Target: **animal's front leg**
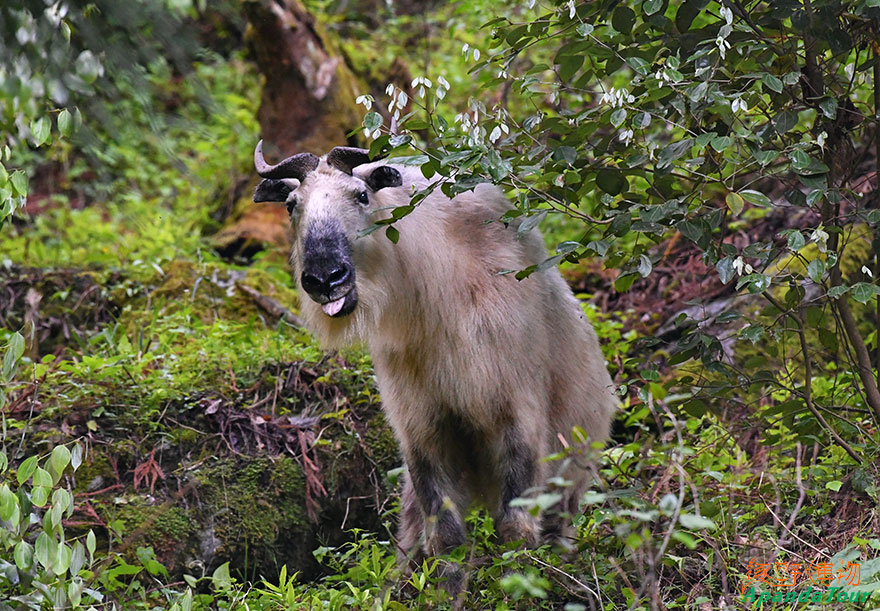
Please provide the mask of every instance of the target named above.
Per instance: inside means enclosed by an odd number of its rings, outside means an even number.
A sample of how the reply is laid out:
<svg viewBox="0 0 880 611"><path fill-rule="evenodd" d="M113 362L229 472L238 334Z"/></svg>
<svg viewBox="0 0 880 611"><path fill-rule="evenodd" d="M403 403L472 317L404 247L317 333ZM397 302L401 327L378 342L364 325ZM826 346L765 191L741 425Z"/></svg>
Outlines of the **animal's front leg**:
<svg viewBox="0 0 880 611"><path fill-rule="evenodd" d="M409 472L405 468L401 498L401 503L398 533L398 543L401 554L399 558L401 567L408 572L410 568L418 567L424 558L423 547L423 537L425 526L425 521L421 506L415 492Z"/></svg>
<svg viewBox="0 0 880 611"><path fill-rule="evenodd" d="M521 507L511 507L510 502L521 495L538 481L539 459L537 451L527 443L524 432L512 426L504 434L501 462L502 484L501 506L497 518L496 530L501 541L506 542L522 539L528 546L538 546L540 531L539 520Z"/></svg>
<svg viewBox="0 0 880 611"><path fill-rule="evenodd" d="M441 468L419 452L410 452L407 462L409 477L413 490L425 517L425 551L431 555L439 555L447 553L466 542L466 538L464 524L459 509L452 500L451 485L448 478Z"/></svg>
<svg viewBox="0 0 880 611"><path fill-rule="evenodd" d="M417 451L408 453L407 466L410 483L424 515L424 530L425 552L432 556L447 554L466 542L465 528L460 511L452 499L450 481L440 466L430 461L425 455ZM461 608L462 598L466 585L465 573L457 563L443 561L440 566L439 573L444 587L455 599L453 608Z"/></svg>

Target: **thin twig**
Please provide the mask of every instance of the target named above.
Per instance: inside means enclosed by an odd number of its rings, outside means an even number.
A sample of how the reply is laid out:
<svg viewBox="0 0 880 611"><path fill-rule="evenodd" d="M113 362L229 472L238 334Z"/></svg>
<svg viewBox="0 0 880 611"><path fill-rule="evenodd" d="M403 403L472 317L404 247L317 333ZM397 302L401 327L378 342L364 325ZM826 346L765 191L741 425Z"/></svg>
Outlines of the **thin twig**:
<svg viewBox="0 0 880 611"><path fill-rule="evenodd" d="M237 282L236 286L239 290L253 299L255 303L269 314L290 324L301 328L305 326L301 319L274 299L270 297L263 295L251 287Z"/></svg>
<svg viewBox="0 0 880 611"><path fill-rule="evenodd" d="M841 446L859 465L863 463L862 459L852 448L828 423L813 403L811 391L812 381L812 368L808 346L804 328L805 324L802 318L792 310L787 310L771 295L765 291L762 295L773 305L793 319L797 325L804 363L804 400L811 413L829 433L837 444Z"/></svg>
<svg viewBox="0 0 880 611"><path fill-rule="evenodd" d="M799 491L799 496L791 515L785 527L786 531L790 532L794 524L798 514L803 504L806 494L806 490L803 484L802 479L801 465L803 448L799 440L796 444L796 462L795 466L796 476L796 484ZM780 537L777 544L781 546L788 543L788 539Z"/></svg>
<svg viewBox="0 0 880 611"><path fill-rule="evenodd" d="M526 557L543 567L558 573L570 580L599 601L599 596L595 591L572 575L544 561L530 553L526 552Z"/></svg>
<svg viewBox="0 0 880 611"><path fill-rule="evenodd" d="M30 397L30 406L28 418L24 425L17 453L20 455L24 444L26 434L33 415L39 384L39 382L36 376L36 363L33 363L33 391Z"/></svg>

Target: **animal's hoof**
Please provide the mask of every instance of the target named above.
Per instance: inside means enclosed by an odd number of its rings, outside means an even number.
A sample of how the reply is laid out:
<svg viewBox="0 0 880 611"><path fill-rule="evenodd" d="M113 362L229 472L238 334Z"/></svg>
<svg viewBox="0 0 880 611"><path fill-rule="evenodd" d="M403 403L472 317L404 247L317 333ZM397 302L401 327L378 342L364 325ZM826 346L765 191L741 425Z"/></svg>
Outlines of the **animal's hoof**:
<svg viewBox="0 0 880 611"><path fill-rule="evenodd" d="M507 543L513 541L522 541L529 547L538 547L540 536L540 531L538 521L535 517L522 510L511 510L505 515L501 517L496 528L497 533L499 538L502 543Z"/></svg>
<svg viewBox="0 0 880 611"><path fill-rule="evenodd" d="M452 598L452 605L453 609L462 609L466 592L467 582L467 575L465 570L458 563L447 560L440 560L438 567L439 584Z"/></svg>

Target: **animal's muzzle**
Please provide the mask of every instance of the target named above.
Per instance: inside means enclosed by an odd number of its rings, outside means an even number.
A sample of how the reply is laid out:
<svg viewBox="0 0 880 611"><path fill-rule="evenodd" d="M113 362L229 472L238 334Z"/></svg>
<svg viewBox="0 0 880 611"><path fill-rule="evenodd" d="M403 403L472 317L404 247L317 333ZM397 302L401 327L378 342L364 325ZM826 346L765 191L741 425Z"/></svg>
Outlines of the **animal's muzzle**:
<svg viewBox="0 0 880 611"><path fill-rule="evenodd" d="M351 313L357 304L357 293L355 283L355 271L351 256L351 249L346 236L334 223L309 226L303 245L303 266L300 278L300 286L308 294L311 299L321 305L325 314L332 317L340 317Z"/></svg>
<svg viewBox="0 0 880 611"><path fill-rule="evenodd" d="M324 265L318 265L301 274L301 287L313 297L332 296L341 288L350 285L353 271L347 263L330 262Z"/></svg>

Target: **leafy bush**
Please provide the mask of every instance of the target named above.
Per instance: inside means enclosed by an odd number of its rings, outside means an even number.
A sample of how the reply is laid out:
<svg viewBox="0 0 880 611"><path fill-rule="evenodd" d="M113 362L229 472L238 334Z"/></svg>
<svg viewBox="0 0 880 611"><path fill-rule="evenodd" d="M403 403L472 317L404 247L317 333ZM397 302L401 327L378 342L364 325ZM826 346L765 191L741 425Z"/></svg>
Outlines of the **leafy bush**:
<svg viewBox="0 0 880 611"><path fill-rule="evenodd" d="M447 109L448 82L418 78L419 98L413 101L396 88L390 96L398 127L389 134L382 117L372 109L363 120L374 153L418 148L422 155L403 159L443 178L435 187L453 195L486 180L503 184L517 195L504 221L521 221L522 231L559 214L581 221L581 237L561 242L547 261L517 273L518 279L550 265L593 257L617 272L614 288L622 292L640 287L666 255L660 243L682 236L728 292L756 297L724 304L701 320L685 309L672 326L678 339L644 367L675 365L679 373L661 383L634 380L636 389L649 386L651 394L690 414L705 413L711 404L736 403L761 411L772 396L771 409L795 432L822 431L820 438L841 448L855 467L877 452L877 439L864 428L880 418L880 393L874 378L876 333L866 331L877 297L877 258L868 249L880 219L863 184L873 131L873 55L868 27L880 9L867 1L708 3L645 1L634 7L602 2L577 5L564 1L519 21L501 16L485 25L492 32L484 49L465 46L473 74L487 93L508 87L517 108L532 107L526 116L474 96L466 108ZM783 228L743 245L736 232L767 217L777 217ZM380 224L396 240L395 221L409 213L424 193ZM842 404L850 425L832 414ZM762 354L740 359L757 342Z"/></svg>

